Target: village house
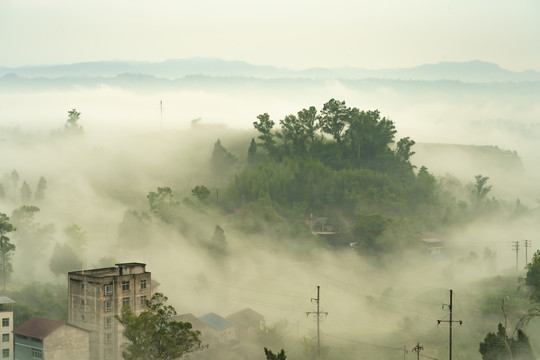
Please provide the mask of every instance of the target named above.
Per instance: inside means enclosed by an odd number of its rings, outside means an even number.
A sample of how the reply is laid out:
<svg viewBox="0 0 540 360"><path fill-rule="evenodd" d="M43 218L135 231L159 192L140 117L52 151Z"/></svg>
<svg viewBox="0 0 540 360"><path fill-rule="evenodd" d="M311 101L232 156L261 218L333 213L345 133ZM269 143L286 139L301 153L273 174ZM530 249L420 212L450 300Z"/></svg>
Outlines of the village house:
<svg viewBox="0 0 540 360"><path fill-rule="evenodd" d="M13 330L14 340L14 351L16 360L33 360L37 359L56 360L90 360L90 331L61 321L37 317L32 318Z"/></svg>

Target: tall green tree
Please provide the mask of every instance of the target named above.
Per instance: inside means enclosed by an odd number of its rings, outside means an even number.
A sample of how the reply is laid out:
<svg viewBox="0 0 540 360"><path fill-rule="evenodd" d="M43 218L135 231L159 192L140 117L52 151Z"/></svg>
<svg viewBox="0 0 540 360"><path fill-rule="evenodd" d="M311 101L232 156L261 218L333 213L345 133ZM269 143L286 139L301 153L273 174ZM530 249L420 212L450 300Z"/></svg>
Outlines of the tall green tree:
<svg viewBox="0 0 540 360"><path fill-rule="evenodd" d="M307 109L303 109L297 113L299 124L303 127L305 135L309 140L310 144L310 149L313 149L317 140L317 132L321 127L317 110L315 107L312 106Z"/></svg>
<svg viewBox="0 0 540 360"><path fill-rule="evenodd" d="M349 120L349 115L350 109L346 106L345 101L340 101L332 99L323 105L320 117L320 126L322 131L332 136L337 143L341 142L343 133Z"/></svg>
<svg viewBox="0 0 540 360"><path fill-rule="evenodd" d="M261 133L258 137L262 141L262 146L269 154L273 154L275 143L274 137L276 135L272 132L273 126L274 128L275 123L270 117L268 113L265 113L257 116L258 122L253 123L255 129Z"/></svg>
<svg viewBox="0 0 540 360"><path fill-rule="evenodd" d="M160 293L155 293L146 304L146 310L136 315L128 304L123 307L120 315L114 316L124 328L123 334L129 343L122 355L127 360L169 360L178 359L190 353L203 348L200 338L200 332L192 330L192 325L187 322L174 321L173 318L177 313L173 306L166 305L168 298Z"/></svg>
<svg viewBox="0 0 540 360"><path fill-rule="evenodd" d="M281 130L277 132L276 136L282 140L284 144L286 151L288 155L297 156L301 156L305 153L307 136L305 129L295 115L287 115L284 119L280 120Z"/></svg>
<svg viewBox="0 0 540 360"><path fill-rule="evenodd" d="M7 234L17 229L9 222L9 218L5 213L0 213L0 268L2 273L4 293L6 289L6 285L9 274L13 271L12 262L12 256L16 248L14 244L11 243L9 238Z"/></svg>

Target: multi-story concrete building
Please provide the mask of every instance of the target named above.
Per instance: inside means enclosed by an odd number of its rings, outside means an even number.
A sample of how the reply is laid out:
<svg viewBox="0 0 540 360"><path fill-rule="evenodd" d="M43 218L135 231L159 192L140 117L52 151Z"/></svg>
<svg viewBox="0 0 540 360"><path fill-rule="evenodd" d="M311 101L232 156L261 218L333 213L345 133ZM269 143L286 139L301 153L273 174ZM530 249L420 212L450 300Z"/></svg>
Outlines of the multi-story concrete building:
<svg viewBox="0 0 540 360"><path fill-rule="evenodd" d="M15 302L9 298L4 296L0 296L0 306L1 330L1 334L2 338L0 344L0 348L1 358L4 359L12 360L14 351L13 344L12 334L13 326L13 305Z"/></svg>
<svg viewBox="0 0 540 360"><path fill-rule="evenodd" d="M68 272L68 322L91 331L90 342L91 360L113 360L122 359L122 345L126 342L122 334L123 328L114 316L120 314L123 305L129 305L136 315L144 310L145 303L151 296L151 273L146 271L146 263L119 263L114 267Z"/></svg>

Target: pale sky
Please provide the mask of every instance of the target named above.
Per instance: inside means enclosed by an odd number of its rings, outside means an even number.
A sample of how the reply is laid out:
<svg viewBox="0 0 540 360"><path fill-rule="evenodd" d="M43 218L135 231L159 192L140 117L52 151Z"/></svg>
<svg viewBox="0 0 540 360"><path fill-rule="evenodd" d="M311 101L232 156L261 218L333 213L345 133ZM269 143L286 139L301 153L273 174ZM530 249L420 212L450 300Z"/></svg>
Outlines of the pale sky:
<svg viewBox="0 0 540 360"><path fill-rule="evenodd" d="M298 68L348 66L371 68L411 67L427 63L479 60L496 63L510 70L540 69L540 0L503 1L499 0L287 0L258 1L252 0L86 0L0 0L0 66L14 66L69 63L87 61L120 60L162 61L167 59L197 57L217 57L229 60L241 60L255 64Z"/></svg>

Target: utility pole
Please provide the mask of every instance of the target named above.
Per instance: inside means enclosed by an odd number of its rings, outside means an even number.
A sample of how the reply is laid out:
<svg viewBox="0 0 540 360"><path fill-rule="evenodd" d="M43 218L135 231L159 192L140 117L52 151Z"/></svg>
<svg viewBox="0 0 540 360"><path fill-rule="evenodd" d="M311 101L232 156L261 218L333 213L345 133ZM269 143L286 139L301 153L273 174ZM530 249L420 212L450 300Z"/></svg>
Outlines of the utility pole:
<svg viewBox="0 0 540 360"><path fill-rule="evenodd" d="M513 244L514 242L513 248L516 252L516 271L518 268L518 261L519 245L519 241L514 241Z"/></svg>
<svg viewBox="0 0 540 360"><path fill-rule="evenodd" d="M316 312L306 312L307 317L311 314L316 314L317 324L317 355L318 360L320 360L320 318L321 314L325 315L325 316L329 314L326 312L320 312L320 286L317 286L317 298L313 298L310 300L316 304Z"/></svg>
<svg viewBox="0 0 540 360"><path fill-rule="evenodd" d="M528 240L524 240L525 253L526 263L525 261L525 266L529 265L528 264L528 259L527 248L531 247L531 242Z"/></svg>
<svg viewBox="0 0 540 360"><path fill-rule="evenodd" d="M419 341L416 346L412 349L412 351L417 353L417 360L419 360L420 356L420 351L423 350L423 346L420 346L419 343Z"/></svg>
<svg viewBox="0 0 540 360"><path fill-rule="evenodd" d="M406 360L406 355L408 352L406 348L406 346L405 344L403 348L404 354L404 360Z"/></svg>
<svg viewBox="0 0 540 360"><path fill-rule="evenodd" d="M443 303L442 308L448 307L449 311L449 320L437 320L437 322L438 326L441 322L448 322L449 324L449 359L452 360L452 326L453 322L459 322L460 325L462 325L462 320L453 320L452 313L453 290L451 288L450 293L450 303L448 304L444 304Z"/></svg>

